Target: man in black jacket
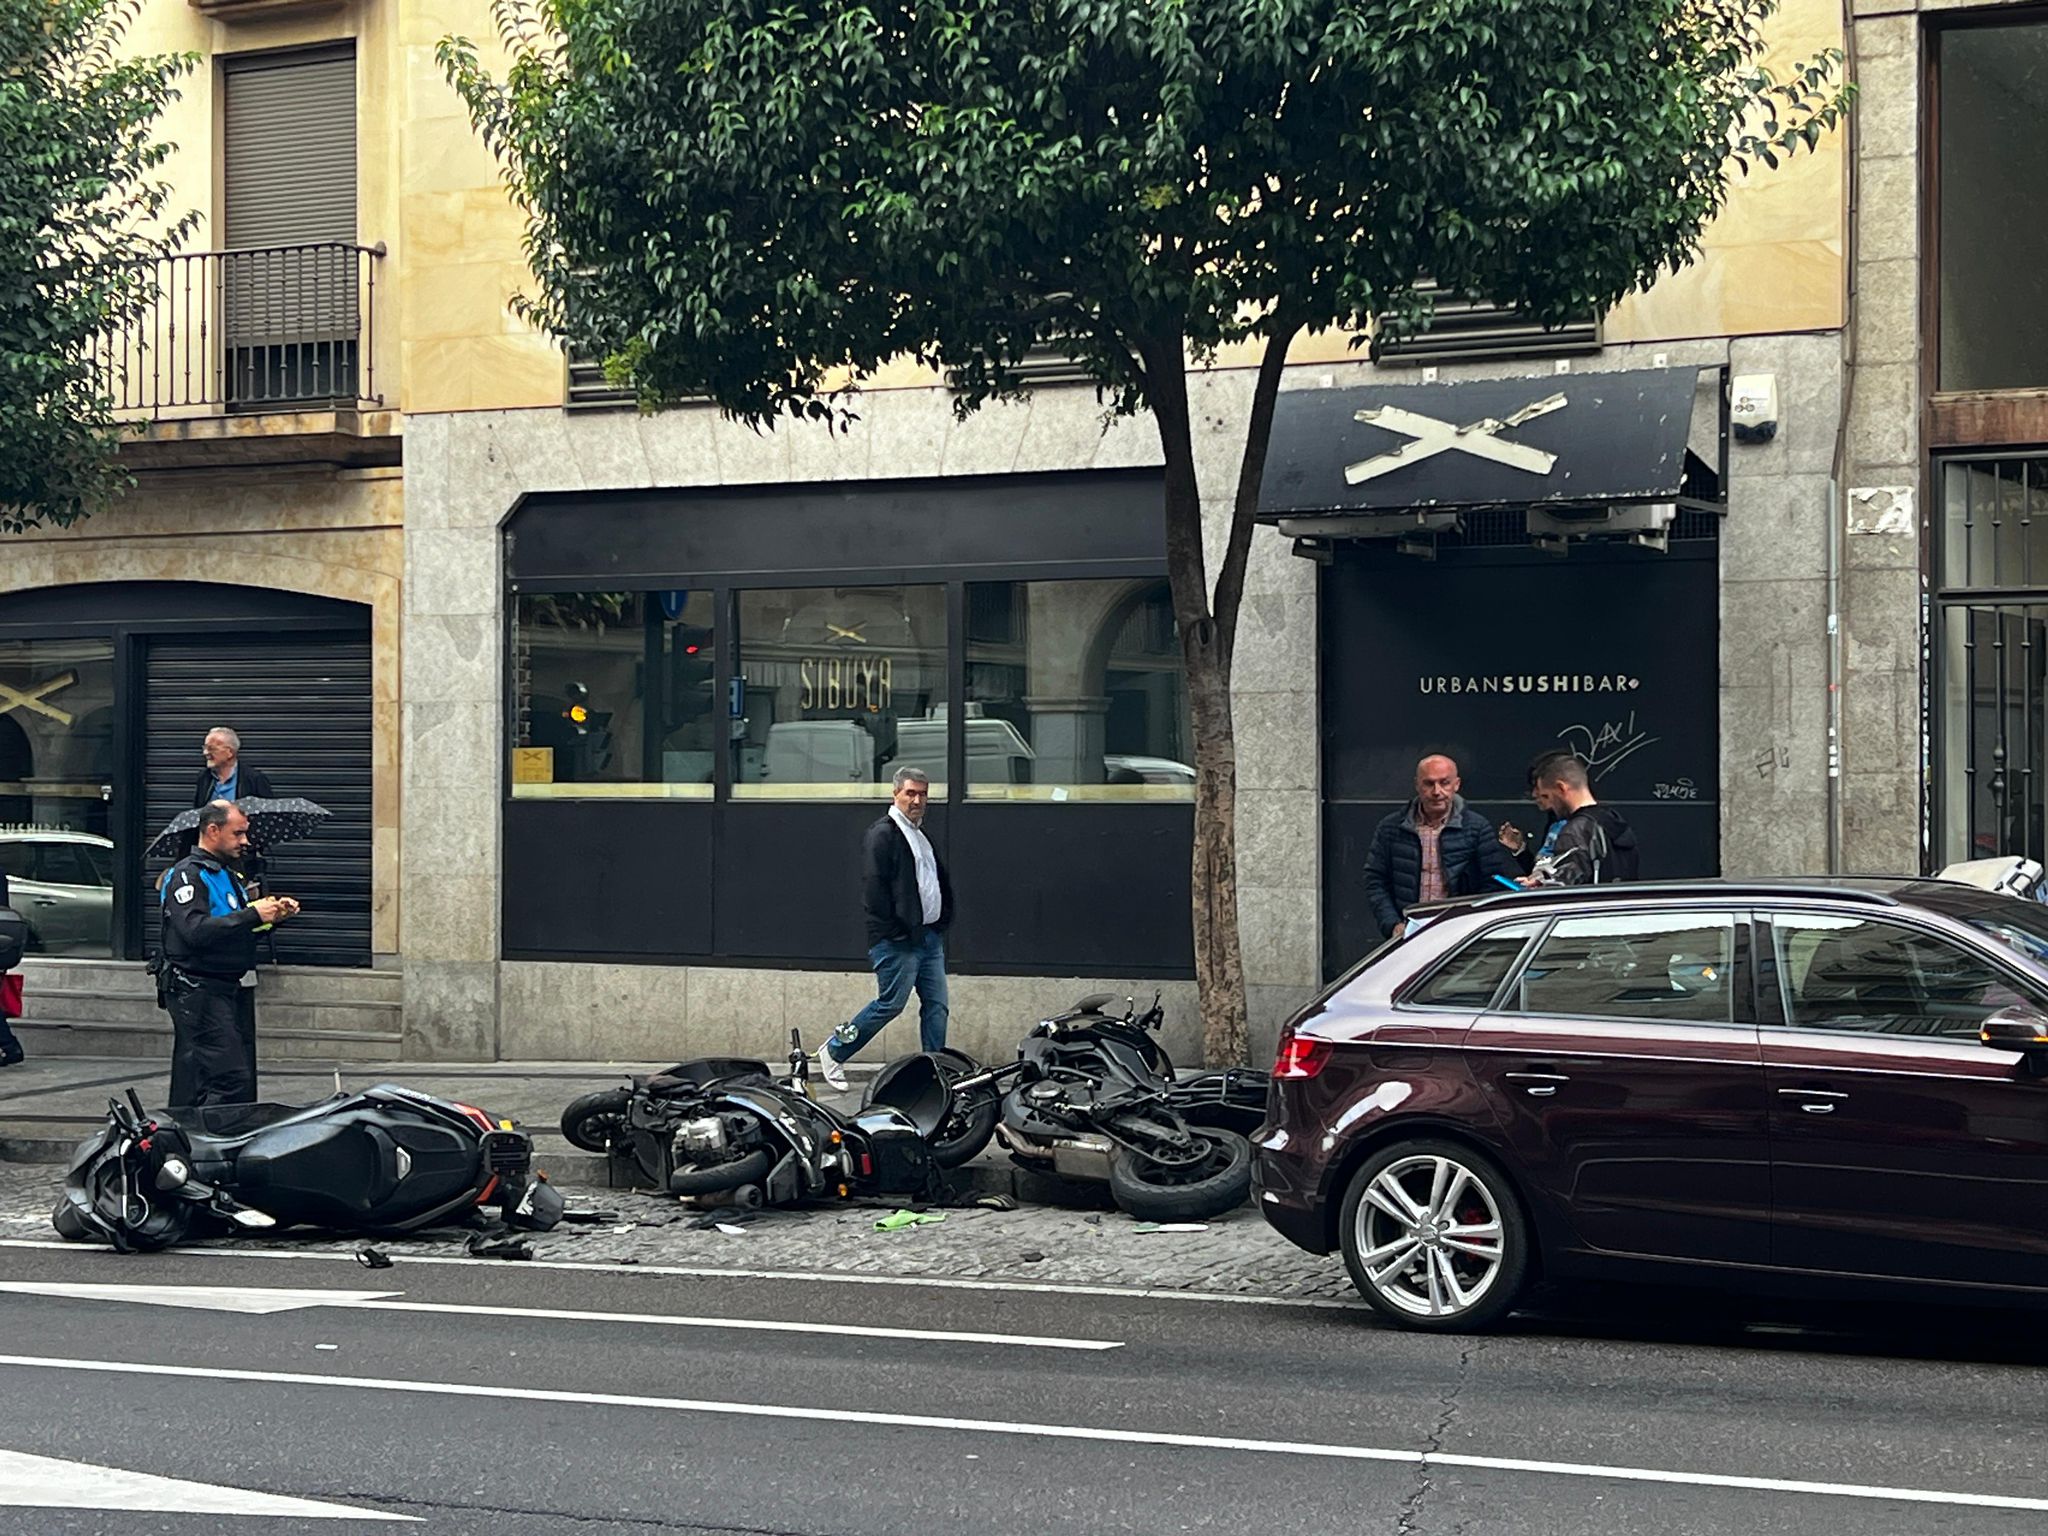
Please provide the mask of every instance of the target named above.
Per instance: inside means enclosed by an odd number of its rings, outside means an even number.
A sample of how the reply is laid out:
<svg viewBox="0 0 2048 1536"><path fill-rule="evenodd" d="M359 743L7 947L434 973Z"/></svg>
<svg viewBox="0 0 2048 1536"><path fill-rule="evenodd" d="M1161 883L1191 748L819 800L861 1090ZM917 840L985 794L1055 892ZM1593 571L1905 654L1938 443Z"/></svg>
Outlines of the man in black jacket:
<svg viewBox="0 0 2048 1536"><path fill-rule="evenodd" d="M1565 818L1548 857L1548 883L1568 886L1630 882L1638 878L1637 838L1626 818L1616 809L1596 802L1584 762L1569 752L1550 759L1538 769L1535 796L1548 813ZM1540 883L1534 876L1524 884Z"/></svg>
<svg viewBox="0 0 2048 1536"><path fill-rule="evenodd" d="M1456 763L1445 755L1430 755L1417 764L1414 801L1386 817L1376 829L1365 865L1364 889L1383 934L1395 934L1409 907L1419 902L1480 893L1497 886L1493 877L1513 878L1518 871L1486 818L1467 807L1460 793L1461 780Z"/></svg>
<svg viewBox="0 0 2048 1536"><path fill-rule="evenodd" d="M816 1058L821 1075L835 1090L849 1087L842 1064L906 1008L913 985L920 999L920 1049L933 1052L945 1046L948 1012L943 936L955 913L949 876L921 828L929 798L929 778L922 770L904 767L894 773L891 811L868 828L862 842L862 898L869 958L878 980L878 997L819 1046Z"/></svg>
<svg viewBox="0 0 2048 1536"><path fill-rule="evenodd" d="M197 848L167 872L161 890L166 1005L173 1021L174 1041L169 1101L175 1107L254 1102L256 1089L254 1000L252 986L258 925L276 923L296 914L299 906L288 898L248 899L236 866L247 846L248 818L231 803L216 800L200 809Z"/></svg>
<svg viewBox="0 0 2048 1536"><path fill-rule="evenodd" d="M243 764L239 756L241 742L237 733L229 727L219 725L208 732L203 743L205 764L196 781L192 804L196 809L216 800L236 801L249 798L274 798L274 789L261 769Z"/></svg>

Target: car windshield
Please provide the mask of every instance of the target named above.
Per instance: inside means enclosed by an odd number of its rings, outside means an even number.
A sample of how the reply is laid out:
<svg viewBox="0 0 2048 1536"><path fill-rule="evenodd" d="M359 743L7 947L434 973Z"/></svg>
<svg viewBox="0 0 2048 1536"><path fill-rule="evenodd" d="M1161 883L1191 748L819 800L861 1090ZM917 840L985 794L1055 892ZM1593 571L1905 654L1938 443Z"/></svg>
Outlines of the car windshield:
<svg viewBox="0 0 2048 1536"><path fill-rule="evenodd" d="M1997 905L1962 914L1964 921L1981 932L2006 944L2037 965L2048 970L2048 905L2012 898Z"/></svg>

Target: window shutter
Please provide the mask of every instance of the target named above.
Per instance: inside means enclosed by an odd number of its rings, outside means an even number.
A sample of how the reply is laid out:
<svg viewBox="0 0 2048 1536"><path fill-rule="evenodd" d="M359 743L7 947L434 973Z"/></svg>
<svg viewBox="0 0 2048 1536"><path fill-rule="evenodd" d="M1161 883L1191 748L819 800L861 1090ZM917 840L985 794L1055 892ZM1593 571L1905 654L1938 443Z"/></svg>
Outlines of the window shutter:
<svg viewBox="0 0 2048 1536"><path fill-rule="evenodd" d="M232 253L222 258L229 345L244 348L355 338L357 327L356 259L351 249L357 239L356 89L353 45L343 49L225 61L223 246ZM333 242L337 249L316 251L276 249Z"/></svg>
<svg viewBox="0 0 2048 1536"><path fill-rule="evenodd" d="M1433 315L1425 328L1411 336L1400 338L1375 334L1370 355L1378 363L1445 363L1593 353L1601 349L1600 325L1597 316L1578 317L1547 330L1513 308L1437 289L1426 280L1416 286L1434 295Z"/></svg>

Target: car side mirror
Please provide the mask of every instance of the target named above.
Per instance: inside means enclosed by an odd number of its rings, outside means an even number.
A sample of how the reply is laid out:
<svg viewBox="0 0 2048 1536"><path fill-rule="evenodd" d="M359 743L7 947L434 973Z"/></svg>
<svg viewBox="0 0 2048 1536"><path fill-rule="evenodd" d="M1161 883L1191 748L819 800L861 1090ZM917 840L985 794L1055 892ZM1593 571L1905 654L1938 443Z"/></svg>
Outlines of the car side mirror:
<svg viewBox="0 0 2048 1536"><path fill-rule="evenodd" d="M2048 1016L2030 1008L2009 1006L1987 1017L1980 1027L1980 1041L1990 1048L2020 1052L2027 1067L2035 1075L2048 1075Z"/></svg>

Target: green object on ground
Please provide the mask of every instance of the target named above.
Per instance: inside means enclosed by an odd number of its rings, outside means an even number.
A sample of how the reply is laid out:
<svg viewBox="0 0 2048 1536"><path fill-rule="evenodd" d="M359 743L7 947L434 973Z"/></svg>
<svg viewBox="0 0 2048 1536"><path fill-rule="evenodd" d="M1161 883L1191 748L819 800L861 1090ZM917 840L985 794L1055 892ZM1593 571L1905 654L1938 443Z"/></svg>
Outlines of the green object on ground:
<svg viewBox="0 0 2048 1536"><path fill-rule="evenodd" d="M893 1231L925 1224L942 1222L946 1219L942 1212L918 1212L907 1209L900 1209L876 1221L875 1228L882 1231Z"/></svg>

